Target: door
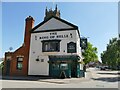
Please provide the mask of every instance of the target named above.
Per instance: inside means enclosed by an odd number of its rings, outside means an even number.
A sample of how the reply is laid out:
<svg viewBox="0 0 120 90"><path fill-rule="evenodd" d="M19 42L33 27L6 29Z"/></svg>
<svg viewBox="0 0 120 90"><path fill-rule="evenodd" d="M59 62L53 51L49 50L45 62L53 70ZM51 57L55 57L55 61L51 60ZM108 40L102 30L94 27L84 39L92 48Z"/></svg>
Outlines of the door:
<svg viewBox="0 0 120 90"><path fill-rule="evenodd" d="M74 60L71 64L71 77L76 77L77 73L77 65L75 61Z"/></svg>
<svg viewBox="0 0 120 90"><path fill-rule="evenodd" d="M7 60L6 63L6 75L10 75L10 60Z"/></svg>

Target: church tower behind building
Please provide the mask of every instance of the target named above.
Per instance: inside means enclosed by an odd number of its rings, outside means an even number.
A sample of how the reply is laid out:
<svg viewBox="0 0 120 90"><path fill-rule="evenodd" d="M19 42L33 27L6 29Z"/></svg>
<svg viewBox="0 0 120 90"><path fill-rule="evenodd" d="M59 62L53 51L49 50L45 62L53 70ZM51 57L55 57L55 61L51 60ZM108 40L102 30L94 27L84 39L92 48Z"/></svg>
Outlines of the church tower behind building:
<svg viewBox="0 0 120 90"><path fill-rule="evenodd" d="M52 16L54 16L60 18L60 10L57 9L57 4L54 11L53 9L52 11L52 7L51 10L50 8L48 12L47 8L48 7L46 7L44 20L46 20L50 18Z"/></svg>

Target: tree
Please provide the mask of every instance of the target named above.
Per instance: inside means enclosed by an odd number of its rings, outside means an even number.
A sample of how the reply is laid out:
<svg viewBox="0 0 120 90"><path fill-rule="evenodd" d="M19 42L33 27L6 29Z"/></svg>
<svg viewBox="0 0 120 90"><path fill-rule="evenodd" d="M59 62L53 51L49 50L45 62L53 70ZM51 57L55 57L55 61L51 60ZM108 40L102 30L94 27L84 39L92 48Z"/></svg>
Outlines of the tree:
<svg viewBox="0 0 120 90"><path fill-rule="evenodd" d="M84 58L84 61L85 65L92 61L93 62L98 61L97 50L97 49L98 48L94 47L93 46L89 41L87 44L87 47L82 54Z"/></svg>
<svg viewBox="0 0 120 90"><path fill-rule="evenodd" d="M2 71L3 66L4 68L4 63L3 60L0 64L0 68Z"/></svg>
<svg viewBox="0 0 120 90"><path fill-rule="evenodd" d="M101 59L103 64L107 65L111 68L113 69L117 69L120 63L120 40L119 40L116 38L112 38L109 42L109 44L107 44L107 48L105 52L104 50L102 54L101 52Z"/></svg>

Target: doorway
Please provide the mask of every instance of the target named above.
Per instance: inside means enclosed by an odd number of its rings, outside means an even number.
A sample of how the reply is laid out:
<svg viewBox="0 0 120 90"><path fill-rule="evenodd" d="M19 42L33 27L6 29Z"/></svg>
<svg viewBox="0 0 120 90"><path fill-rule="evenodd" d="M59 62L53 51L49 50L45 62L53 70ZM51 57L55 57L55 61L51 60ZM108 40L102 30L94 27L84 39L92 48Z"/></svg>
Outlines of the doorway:
<svg viewBox="0 0 120 90"><path fill-rule="evenodd" d="M76 77L77 75L77 65L75 61L74 60L71 64L71 77Z"/></svg>
<svg viewBox="0 0 120 90"><path fill-rule="evenodd" d="M6 75L10 75L10 60L6 60Z"/></svg>

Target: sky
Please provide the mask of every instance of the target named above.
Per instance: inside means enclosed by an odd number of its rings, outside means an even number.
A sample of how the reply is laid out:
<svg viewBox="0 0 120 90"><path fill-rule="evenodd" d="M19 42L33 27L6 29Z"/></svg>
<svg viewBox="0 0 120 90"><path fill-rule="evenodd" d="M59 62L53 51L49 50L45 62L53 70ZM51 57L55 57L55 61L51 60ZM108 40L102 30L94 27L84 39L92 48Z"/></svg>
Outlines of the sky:
<svg viewBox="0 0 120 90"><path fill-rule="evenodd" d="M35 22L35 26L41 22L43 21L45 14L45 8L47 7L48 9L52 8L54 10L56 4L57 4L61 14L61 18L73 24L78 26L79 28L80 33L81 37L88 37L88 41L92 43L93 45L94 46L98 48L98 53L99 59L100 61L100 53L102 53L105 49L106 51L106 46L109 42L109 40L113 38L118 36L118 3L116 2L34 2L15 2L3 2L2 5L2 24L0 24L0 27L2 27L2 42L1 41L2 45L2 53L0 53L0 57L4 57L4 53L8 51L9 51L9 47L13 47L13 50L11 51L14 51L22 45L24 40L25 20L26 17L30 15L31 16L34 18Z"/></svg>

